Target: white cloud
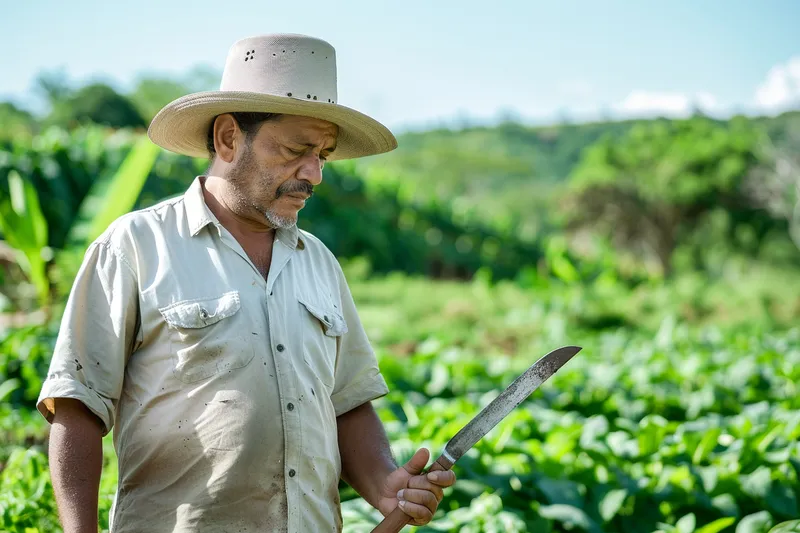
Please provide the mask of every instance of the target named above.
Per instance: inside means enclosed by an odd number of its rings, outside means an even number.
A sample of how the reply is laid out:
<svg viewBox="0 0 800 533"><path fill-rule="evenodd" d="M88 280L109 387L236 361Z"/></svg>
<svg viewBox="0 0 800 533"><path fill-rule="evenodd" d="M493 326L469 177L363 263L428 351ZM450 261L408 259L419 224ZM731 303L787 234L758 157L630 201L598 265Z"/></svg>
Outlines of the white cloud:
<svg viewBox="0 0 800 533"><path fill-rule="evenodd" d="M800 104L800 55L789 59L786 63L773 66L769 71L766 78L756 89L755 99L756 105L763 109L775 111L792 107Z"/></svg>
<svg viewBox="0 0 800 533"><path fill-rule="evenodd" d="M707 92L699 92L692 94L673 92L654 92L642 90L632 90L625 99L613 106L614 110L621 115L634 116L646 116L659 115L677 117L689 116L696 107L705 112L713 112L719 109L719 103L714 95Z"/></svg>

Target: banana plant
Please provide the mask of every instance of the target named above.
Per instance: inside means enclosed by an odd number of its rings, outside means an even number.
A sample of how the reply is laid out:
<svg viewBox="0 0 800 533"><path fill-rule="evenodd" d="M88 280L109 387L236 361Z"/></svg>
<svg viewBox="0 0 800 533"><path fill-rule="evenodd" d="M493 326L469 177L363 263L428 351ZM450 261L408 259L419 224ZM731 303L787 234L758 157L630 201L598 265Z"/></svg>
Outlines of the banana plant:
<svg viewBox="0 0 800 533"><path fill-rule="evenodd" d="M115 174L108 179L101 179L95 182L79 208L78 215L68 234L67 242L83 249L92 241L102 234L115 219L129 212L135 205L160 152L160 148L151 142L146 136L142 136L133 146Z"/></svg>
<svg viewBox="0 0 800 533"><path fill-rule="evenodd" d="M68 233L67 246L82 252L90 242L96 238L117 218L130 211L135 204L160 152L160 148L143 135L134 145L114 174L97 180L81 203L78 214ZM48 275L48 264L56 254L48 245L48 223L42 212L37 191L31 182L22 178L17 170L11 170L8 175L9 196L0 195L0 230L9 246L15 249L18 263L36 289L39 304L47 310L51 297L51 280Z"/></svg>
<svg viewBox="0 0 800 533"><path fill-rule="evenodd" d="M42 212L37 192L33 185L28 181L23 179L15 169L8 173L9 197L0 197L0 228L7 242L15 251L17 262L34 286L40 303L44 305L48 301L49 291L49 283L46 270L47 261L53 256L48 246L48 229L47 222Z"/></svg>

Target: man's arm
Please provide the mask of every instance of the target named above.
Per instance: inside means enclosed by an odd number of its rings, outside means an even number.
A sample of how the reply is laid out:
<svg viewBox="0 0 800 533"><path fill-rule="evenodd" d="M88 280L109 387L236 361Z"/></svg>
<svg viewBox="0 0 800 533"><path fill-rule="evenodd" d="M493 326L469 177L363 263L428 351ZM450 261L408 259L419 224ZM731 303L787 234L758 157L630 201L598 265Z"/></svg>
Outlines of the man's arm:
<svg viewBox="0 0 800 533"><path fill-rule="evenodd" d="M342 478L352 487L371 505L377 508L381 487L386 479L398 466L392 456L390 446L383 427L371 404L367 402L338 417L338 437L342 466Z"/></svg>
<svg viewBox="0 0 800 533"><path fill-rule="evenodd" d="M65 533L96 533L98 529L98 495L102 466L102 422L78 400L67 398L56 398L55 403L55 411L49 438L49 459L51 479L62 524Z"/></svg>
<svg viewBox="0 0 800 533"><path fill-rule="evenodd" d="M398 467L392 456L390 446L382 424L369 401L337 417L338 436L342 468L342 478L368 502L386 517L399 505L412 519L413 525L424 525L431 520L443 496L443 488L450 486L455 482L455 474L451 471L432 472L424 476L420 475L427 465L430 453L422 448L405 464Z"/></svg>

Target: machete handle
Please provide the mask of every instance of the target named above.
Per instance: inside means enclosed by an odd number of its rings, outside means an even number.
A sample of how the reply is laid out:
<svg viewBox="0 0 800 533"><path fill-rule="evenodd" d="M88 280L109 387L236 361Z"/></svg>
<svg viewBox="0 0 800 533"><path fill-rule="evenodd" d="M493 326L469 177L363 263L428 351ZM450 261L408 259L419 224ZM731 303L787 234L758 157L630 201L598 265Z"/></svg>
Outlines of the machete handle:
<svg viewBox="0 0 800 533"><path fill-rule="evenodd" d="M398 533L412 518L408 515L398 506L375 527L371 533ZM427 471L422 471L425 473L432 471L444 471L448 470L452 467L453 463L443 454L435 461Z"/></svg>

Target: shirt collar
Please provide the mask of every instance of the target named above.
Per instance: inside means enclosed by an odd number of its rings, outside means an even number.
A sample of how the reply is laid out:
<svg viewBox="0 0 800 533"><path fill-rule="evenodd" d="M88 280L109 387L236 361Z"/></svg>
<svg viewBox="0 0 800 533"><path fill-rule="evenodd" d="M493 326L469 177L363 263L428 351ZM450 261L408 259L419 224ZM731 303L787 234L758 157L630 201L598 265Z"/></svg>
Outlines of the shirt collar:
<svg viewBox="0 0 800 533"><path fill-rule="evenodd" d="M192 237L196 236L203 228L212 223L219 229L223 226L222 225L208 207L203 194L203 182L206 176L197 176L192 183L184 195L184 200L186 208L186 215L190 233ZM304 249L305 245L296 224L288 228L278 228L276 232L276 238L290 249Z"/></svg>

